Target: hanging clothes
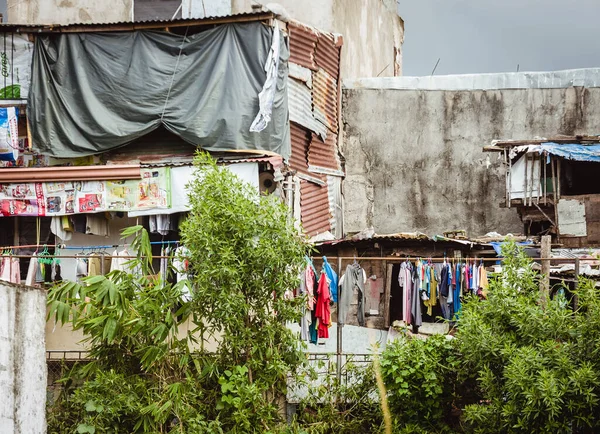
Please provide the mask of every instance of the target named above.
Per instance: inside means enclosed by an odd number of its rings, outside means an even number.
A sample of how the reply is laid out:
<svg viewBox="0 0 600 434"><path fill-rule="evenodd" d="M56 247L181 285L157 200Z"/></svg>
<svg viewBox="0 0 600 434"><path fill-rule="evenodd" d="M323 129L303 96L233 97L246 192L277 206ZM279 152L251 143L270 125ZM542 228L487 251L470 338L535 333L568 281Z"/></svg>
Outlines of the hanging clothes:
<svg viewBox="0 0 600 434"><path fill-rule="evenodd" d="M102 236L107 237L110 235L109 226L109 222L104 213L98 214L86 214L86 228L85 233L88 234Z"/></svg>
<svg viewBox="0 0 600 434"><path fill-rule="evenodd" d="M163 283L166 283L168 278L168 271L169 257L171 253L171 248L168 246L164 246L164 244L161 248L160 271L160 276Z"/></svg>
<svg viewBox="0 0 600 434"><path fill-rule="evenodd" d="M484 265L482 263L479 268L479 284L480 294L478 294L484 298L487 298L489 283L487 274L487 270L486 270Z"/></svg>
<svg viewBox="0 0 600 434"><path fill-rule="evenodd" d="M176 220L174 217L172 219L171 215L165 214L161 214L157 215L149 215L149 228L151 233L157 233L163 236L168 235L170 231L173 231L177 229Z"/></svg>
<svg viewBox="0 0 600 434"><path fill-rule="evenodd" d="M455 267L455 272L453 273L454 291L454 304L453 306L454 316L458 316L461 310L461 265L459 264Z"/></svg>
<svg viewBox="0 0 600 434"><path fill-rule="evenodd" d="M357 290L358 294L357 319L360 326L365 326L364 303L366 273L358 263L355 263L347 266L346 271L342 277L339 287L341 292L338 304L338 324L345 324L347 320L347 316L353 299L355 289Z"/></svg>
<svg viewBox="0 0 600 434"><path fill-rule="evenodd" d="M176 273L178 283L183 281L184 283L182 290L182 299L185 301L191 301L191 291L189 279L189 258L190 252L188 248L184 246L179 246L175 251L174 258L172 262L172 266Z"/></svg>
<svg viewBox="0 0 600 434"><path fill-rule="evenodd" d="M302 341L309 341L309 327L311 319L310 311L306 303L301 309L300 326L300 335ZM300 284L298 290L298 295L302 297L303 296L307 296L306 283L306 273L304 269L300 274Z"/></svg>
<svg viewBox="0 0 600 434"><path fill-rule="evenodd" d="M337 303L338 299L337 289L338 287L338 278L337 274L333 269L327 260L326 256L323 256L323 269L327 275L332 302Z"/></svg>
<svg viewBox="0 0 600 434"><path fill-rule="evenodd" d="M427 315L432 316L433 314L433 307L437 305L437 292L438 292L437 288L438 284L436 275L436 271L435 267L428 265L429 281L429 299L424 302L424 304L427 308Z"/></svg>
<svg viewBox="0 0 600 434"><path fill-rule="evenodd" d="M418 265L413 269L412 281L413 279L413 285L411 297L411 325L418 327L422 325L421 299L420 294L421 287L422 283L422 279L421 275L422 269L420 265L420 261L417 262Z"/></svg>
<svg viewBox="0 0 600 434"><path fill-rule="evenodd" d="M322 272L318 284L317 295L318 293L317 304L315 310L315 314L318 321L317 328L319 338L329 338L329 327L331 324L330 297L330 293L325 272Z"/></svg>
<svg viewBox="0 0 600 434"><path fill-rule="evenodd" d="M10 256L3 256L1 264L2 269L0 275L0 280L18 284L20 283L20 264L19 258L15 258Z"/></svg>
<svg viewBox="0 0 600 434"><path fill-rule="evenodd" d="M120 252L116 248L111 256L110 270L116 270L126 272L131 268L127 263L131 260L128 256L130 256L128 250L124 249Z"/></svg>
<svg viewBox="0 0 600 434"><path fill-rule="evenodd" d="M60 216L54 216L51 220L50 228L51 232L63 241L68 241L72 239L73 232L65 229L64 222L64 217Z"/></svg>
<svg viewBox="0 0 600 434"><path fill-rule="evenodd" d="M35 255L34 253L30 259L30 260L27 273L26 280L25 284L28 286L34 286L36 282L36 280L37 270L39 266L36 253Z"/></svg>
<svg viewBox="0 0 600 434"><path fill-rule="evenodd" d="M315 290L314 292L315 284L316 279L315 274L313 267L309 264L306 268L304 273L305 275L305 280L307 296L307 306L310 311L314 310L315 302Z"/></svg>
<svg viewBox="0 0 600 434"><path fill-rule="evenodd" d="M406 261L401 264L398 278L399 286L403 289L403 293L402 302L403 300L402 319L407 325L411 323L411 304L412 282L412 263Z"/></svg>

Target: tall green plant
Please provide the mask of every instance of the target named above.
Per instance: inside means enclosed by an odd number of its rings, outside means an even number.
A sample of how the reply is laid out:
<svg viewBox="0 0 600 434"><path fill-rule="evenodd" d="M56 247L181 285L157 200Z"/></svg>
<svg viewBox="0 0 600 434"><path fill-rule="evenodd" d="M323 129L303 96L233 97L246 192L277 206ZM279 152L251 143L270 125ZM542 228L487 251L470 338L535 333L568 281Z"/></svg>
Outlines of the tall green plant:
<svg viewBox="0 0 600 434"><path fill-rule="evenodd" d="M124 230L123 237L135 237L131 248L138 253L127 271L111 271L110 275L85 278L82 284L70 282L54 287L49 294L49 316L84 332L92 361L71 370L63 380L65 391L49 413L49 432L112 433L174 433L265 432L274 429L280 421L279 404L286 391L286 379L304 360L301 349L286 323L299 318L302 299L290 299L285 293L298 284L297 277L309 247L289 221L286 207L277 198L258 195L227 170L222 170L207 154L199 154L195 160L197 175L190 185L191 212L181 229L183 241L189 249L190 281L171 284L152 270L151 251L147 232L139 226ZM190 284L192 299L183 296Z"/></svg>
<svg viewBox="0 0 600 434"><path fill-rule="evenodd" d="M579 308L574 311L560 293L546 304L540 301L538 273L533 269L531 260L514 244L508 244L504 251L505 260L502 277L491 282L488 300L481 302L474 299L463 306L457 338L462 359L461 368L465 374L476 378L478 385L470 405L465 408L464 420L469 431L483 433L525 432L548 433L597 432L600 428L600 403L598 396L600 389L600 304L599 293L592 282L582 281L576 294L579 298Z"/></svg>

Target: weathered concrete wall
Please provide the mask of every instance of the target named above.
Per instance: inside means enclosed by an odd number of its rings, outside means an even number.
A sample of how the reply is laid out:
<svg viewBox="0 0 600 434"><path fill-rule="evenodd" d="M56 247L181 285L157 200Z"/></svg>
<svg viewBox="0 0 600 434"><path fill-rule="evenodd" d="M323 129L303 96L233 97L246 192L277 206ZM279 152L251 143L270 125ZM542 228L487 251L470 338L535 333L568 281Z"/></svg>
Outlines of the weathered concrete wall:
<svg viewBox="0 0 600 434"><path fill-rule="evenodd" d="M284 7L291 18L324 31L342 34L344 42L341 55L341 72L342 78L389 76L401 75L402 65L402 46L404 35L404 23L397 13L393 0L279 0L277 3ZM251 12L253 2L250 0L232 0L232 13Z"/></svg>
<svg viewBox="0 0 600 434"><path fill-rule="evenodd" d="M7 5L8 22L22 24L60 24L83 23L98 23L132 21L133 0L113 0L109 1L87 0L8 0Z"/></svg>
<svg viewBox="0 0 600 434"><path fill-rule="evenodd" d="M353 83L354 88L343 90L344 141L342 151L346 161L346 178L344 184L345 232L356 232L372 226L380 234L408 231L421 231L431 235L454 229L466 229L469 235L480 235L490 231L522 233L522 226L515 210L498 207L505 195L504 176L497 154L484 154L481 149L495 139L519 139L564 135L600 133L600 88L564 88L461 90L409 90L361 88L359 83Z"/></svg>
<svg viewBox="0 0 600 434"><path fill-rule="evenodd" d="M45 408L46 402L47 371L45 355L45 330L46 296L44 290L0 282L0 432L8 434L33 434L46 432Z"/></svg>

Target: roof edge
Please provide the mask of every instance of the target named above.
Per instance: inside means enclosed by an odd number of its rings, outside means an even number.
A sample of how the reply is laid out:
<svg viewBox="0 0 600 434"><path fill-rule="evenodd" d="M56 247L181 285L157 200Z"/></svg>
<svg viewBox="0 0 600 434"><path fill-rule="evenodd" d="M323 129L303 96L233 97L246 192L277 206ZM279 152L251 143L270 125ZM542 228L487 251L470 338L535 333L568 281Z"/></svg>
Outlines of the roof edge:
<svg viewBox="0 0 600 434"><path fill-rule="evenodd" d="M126 31L147 30L163 30L167 28L190 27L198 27L234 23L264 21L273 19L275 16L272 12L266 11L245 13L223 16L218 16L202 18L195 18L168 20L128 21L108 23L76 23L63 25L59 24L0 24L0 28L5 32L28 33L75 33L98 32Z"/></svg>
<svg viewBox="0 0 600 434"><path fill-rule="evenodd" d="M471 74L458 75L381 77L352 79L344 80L343 84L345 89L375 89L380 90L384 89L401 90L446 90L451 91L474 90L528 89L539 89L581 87L600 87L600 68L586 68L582 69L575 69L554 71Z"/></svg>

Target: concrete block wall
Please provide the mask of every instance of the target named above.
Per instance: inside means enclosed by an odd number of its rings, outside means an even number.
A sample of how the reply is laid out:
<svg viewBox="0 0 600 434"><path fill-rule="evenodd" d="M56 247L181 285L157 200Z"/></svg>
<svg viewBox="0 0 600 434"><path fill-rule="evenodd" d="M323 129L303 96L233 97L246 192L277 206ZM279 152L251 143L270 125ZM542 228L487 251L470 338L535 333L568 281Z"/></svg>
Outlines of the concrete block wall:
<svg viewBox="0 0 600 434"><path fill-rule="evenodd" d="M31 288L0 281L0 434L37 434L46 432L46 420L45 416L47 377L45 338L46 293L43 289Z"/></svg>

